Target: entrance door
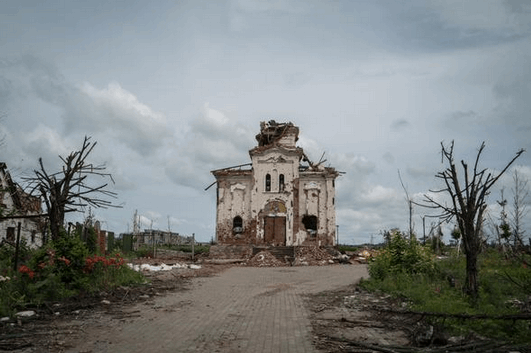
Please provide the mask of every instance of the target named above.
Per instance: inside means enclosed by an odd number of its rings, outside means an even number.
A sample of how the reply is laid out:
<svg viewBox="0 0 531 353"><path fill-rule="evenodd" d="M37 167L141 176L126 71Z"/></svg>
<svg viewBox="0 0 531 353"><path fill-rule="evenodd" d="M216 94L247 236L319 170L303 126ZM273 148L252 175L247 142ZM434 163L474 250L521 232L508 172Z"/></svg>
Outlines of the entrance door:
<svg viewBox="0 0 531 353"><path fill-rule="evenodd" d="M286 243L286 217L276 217L266 216L264 219L264 238L265 242L269 245L284 246Z"/></svg>

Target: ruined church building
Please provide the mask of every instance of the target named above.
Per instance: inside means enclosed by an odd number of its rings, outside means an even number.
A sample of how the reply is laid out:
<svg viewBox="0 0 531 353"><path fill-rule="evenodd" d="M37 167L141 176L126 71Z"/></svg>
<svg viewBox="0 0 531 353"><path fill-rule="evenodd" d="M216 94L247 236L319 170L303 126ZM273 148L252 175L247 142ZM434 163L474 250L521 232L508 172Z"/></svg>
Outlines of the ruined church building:
<svg viewBox="0 0 531 353"><path fill-rule="evenodd" d="M336 244L335 198L335 180L339 174L334 168L322 166L323 162L315 164L311 162L302 149L296 146L300 129L291 123L270 122L260 122L260 132L256 137L258 145L249 151L251 163L245 165L220 169L212 171L217 183L217 214L216 239L219 245L234 245L239 244L277 246L299 246L304 245L331 246Z"/></svg>

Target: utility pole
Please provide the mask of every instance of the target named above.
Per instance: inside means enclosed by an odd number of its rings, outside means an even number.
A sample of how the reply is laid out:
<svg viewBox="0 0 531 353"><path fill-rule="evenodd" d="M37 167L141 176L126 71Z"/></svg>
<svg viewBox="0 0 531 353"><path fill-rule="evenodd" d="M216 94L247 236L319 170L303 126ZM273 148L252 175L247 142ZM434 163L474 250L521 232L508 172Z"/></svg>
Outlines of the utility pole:
<svg viewBox="0 0 531 353"><path fill-rule="evenodd" d="M194 252L195 248L194 250L195 242L195 233L192 233L192 261L194 261Z"/></svg>

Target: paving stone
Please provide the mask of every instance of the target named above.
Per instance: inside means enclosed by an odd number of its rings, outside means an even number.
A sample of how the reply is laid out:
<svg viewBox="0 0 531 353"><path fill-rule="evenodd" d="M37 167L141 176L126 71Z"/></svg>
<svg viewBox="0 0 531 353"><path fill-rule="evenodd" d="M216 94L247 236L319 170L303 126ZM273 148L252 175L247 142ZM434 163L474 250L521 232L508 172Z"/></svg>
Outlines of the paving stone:
<svg viewBox="0 0 531 353"><path fill-rule="evenodd" d="M150 352L215 352L224 353L263 352L296 353L317 352L312 343L309 313L304 306L304 295L341 287L356 282L362 277L368 277L365 265L332 265L326 266L258 268L254 267L233 267L215 276L194 279L190 290L170 294L154 298L153 305L139 304L127 310L140 312L140 316L127 321L115 321L111 327L97 328L87 328L86 338L79 341L66 352L90 351L94 353L115 352L139 353ZM91 341L91 336L99 339Z"/></svg>

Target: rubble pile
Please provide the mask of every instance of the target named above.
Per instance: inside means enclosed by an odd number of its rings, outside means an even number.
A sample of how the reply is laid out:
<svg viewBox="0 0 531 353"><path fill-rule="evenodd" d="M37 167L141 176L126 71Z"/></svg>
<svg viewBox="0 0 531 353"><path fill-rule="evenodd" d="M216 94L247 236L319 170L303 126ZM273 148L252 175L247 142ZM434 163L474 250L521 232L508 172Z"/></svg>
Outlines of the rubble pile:
<svg viewBox="0 0 531 353"><path fill-rule="evenodd" d="M372 249L366 248L356 253L351 254L351 262L365 264L371 259L378 255L380 251Z"/></svg>
<svg viewBox="0 0 531 353"><path fill-rule="evenodd" d="M272 254L268 250L263 250L258 253L247 261L247 266L260 267L275 267L286 266L286 263L279 260Z"/></svg>
<svg viewBox="0 0 531 353"><path fill-rule="evenodd" d="M332 255L326 250L322 248L310 246L305 247L297 247L295 250L295 260L293 264L294 266L305 265L313 266L317 265L319 266L334 263L334 256Z"/></svg>
<svg viewBox="0 0 531 353"><path fill-rule="evenodd" d="M189 264L180 263L172 264L167 264L163 263L159 264L150 264L146 263L138 264L134 264L128 263L127 266L132 269L139 272L148 271L169 271L175 269L201 269L201 265Z"/></svg>

